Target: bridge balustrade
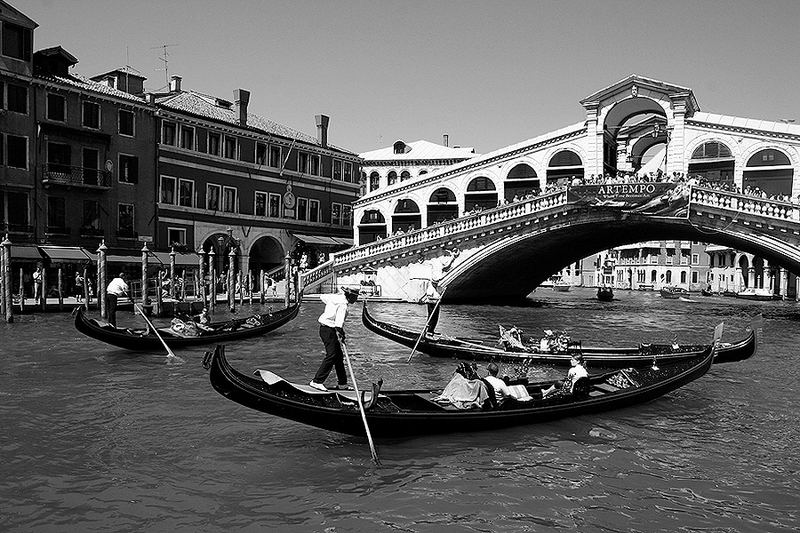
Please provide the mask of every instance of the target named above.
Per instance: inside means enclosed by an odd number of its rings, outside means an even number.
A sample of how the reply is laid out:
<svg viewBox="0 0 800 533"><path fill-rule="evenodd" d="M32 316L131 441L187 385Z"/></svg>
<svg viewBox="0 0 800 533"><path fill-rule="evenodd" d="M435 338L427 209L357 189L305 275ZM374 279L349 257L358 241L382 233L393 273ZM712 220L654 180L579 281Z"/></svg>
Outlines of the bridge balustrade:
<svg viewBox="0 0 800 533"><path fill-rule="evenodd" d="M562 189L549 194L498 207L411 232L403 235L391 236L385 239L359 246L334 255L334 261L337 266L369 257L406 248L413 245L420 244L440 238L530 215L530 214L568 203L566 189Z"/></svg>
<svg viewBox="0 0 800 533"><path fill-rule="evenodd" d="M693 186L691 194L691 202L720 208L733 210L758 216L764 216L789 221L800 222L800 206L791 203L754 197L731 192Z"/></svg>

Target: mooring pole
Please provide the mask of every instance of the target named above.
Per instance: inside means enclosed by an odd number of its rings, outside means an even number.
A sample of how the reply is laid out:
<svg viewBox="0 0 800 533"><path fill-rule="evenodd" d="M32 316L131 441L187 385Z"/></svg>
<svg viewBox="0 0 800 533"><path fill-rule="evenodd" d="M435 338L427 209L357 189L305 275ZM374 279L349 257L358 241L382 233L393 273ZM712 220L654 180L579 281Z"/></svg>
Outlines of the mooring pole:
<svg viewBox="0 0 800 533"><path fill-rule="evenodd" d="M11 252L11 242L6 234L2 242L2 264L4 311L5 319L7 323L13 323L12 288Z"/></svg>
<svg viewBox="0 0 800 533"><path fill-rule="evenodd" d="M100 310L101 318L106 319L107 317L106 300L106 290L107 286L106 279L107 275L106 256L107 247L105 245L103 239L97 251L98 255L97 266L97 282L96 293Z"/></svg>

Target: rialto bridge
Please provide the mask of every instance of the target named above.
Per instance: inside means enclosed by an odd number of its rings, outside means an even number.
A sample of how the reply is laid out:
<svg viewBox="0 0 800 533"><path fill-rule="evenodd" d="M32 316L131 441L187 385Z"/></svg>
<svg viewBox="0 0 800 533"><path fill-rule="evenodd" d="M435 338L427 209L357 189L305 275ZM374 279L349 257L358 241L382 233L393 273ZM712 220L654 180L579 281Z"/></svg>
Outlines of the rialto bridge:
<svg viewBox="0 0 800 533"><path fill-rule="evenodd" d="M691 89L633 75L580 100L586 115L580 123L390 186L382 182L354 204L355 248L336 254L331 261L303 276L306 283L359 283L368 270L385 295L412 300L419 297L420 284L414 279L441 278L447 288L446 300L505 299L526 294L549 275L583 257L616 246L651 240L683 239L719 244L757 255L786 276L785 272L800 273L797 206L787 201L800 195L800 180L794 178L800 168L800 126L781 122L758 120L702 112ZM684 215L666 216L601 205L584 205L570 197L566 186L577 178L658 170L671 175L698 175L714 185L708 189L693 187ZM742 190L757 186L770 200L717 190L736 187Z"/></svg>

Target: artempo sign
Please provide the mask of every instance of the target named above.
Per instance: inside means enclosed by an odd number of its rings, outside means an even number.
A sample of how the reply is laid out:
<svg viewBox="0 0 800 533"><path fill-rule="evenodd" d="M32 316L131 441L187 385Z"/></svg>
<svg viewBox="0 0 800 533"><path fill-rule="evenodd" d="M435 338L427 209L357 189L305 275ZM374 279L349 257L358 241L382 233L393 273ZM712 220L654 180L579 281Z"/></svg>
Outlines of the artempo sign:
<svg viewBox="0 0 800 533"><path fill-rule="evenodd" d="M568 188L568 202L587 203L595 205L607 205L623 207L634 207L652 199L669 193L676 187L676 183L655 182L647 183L630 183L572 186Z"/></svg>

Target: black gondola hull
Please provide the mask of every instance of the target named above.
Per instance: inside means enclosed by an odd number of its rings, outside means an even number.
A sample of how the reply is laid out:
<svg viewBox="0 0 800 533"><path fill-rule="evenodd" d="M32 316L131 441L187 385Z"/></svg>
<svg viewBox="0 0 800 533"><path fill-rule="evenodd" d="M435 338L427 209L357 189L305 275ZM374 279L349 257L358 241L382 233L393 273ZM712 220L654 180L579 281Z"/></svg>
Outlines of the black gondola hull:
<svg viewBox="0 0 800 533"><path fill-rule="evenodd" d="M668 345L651 345L644 347L620 348L584 347L563 353L552 353L507 351L460 340L456 338L424 336L420 339L419 333L377 320L370 314L365 302L361 320L366 328L384 337L411 348L416 345L416 350L433 357L473 360L485 360L503 362L516 362L527 361L546 364L569 365L571 354L579 350L588 365L605 368L623 368L648 364L678 361L696 356L706 349L709 345L680 345L677 350ZM751 328L749 334L743 339L734 343L721 344L714 362L719 363L739 361L749 358L756 352L757 344L756 328Z"/></svg>
<svg viewBox="0 0 800 533"><path fill-rule="evenodd" d="M259 315L264 322L260 325L252 327L241 327L236 330L191 337L185 337L162 334L163 341L172 348L178 348L201 345L206 345L232 341L262 335L276 329L294 319L298 315L300 303L296 304L276 312ZM86 317L82 308L78 308L75 315L75 326L77 330L90 337L124 349L135 351L146 351L163 350L163 345L157 336L150 331L145 335L139 335L122 328L105 327ZM246 322L247 318L234 321L240 325Z"/></svg>
<svg viewBox="0 0 800 533"><path fill-rule="evenodd" d="M442 433L483 431L523 425L529 425L574 416L594 413L632 406L658 398L700 377L707 372L713 360L714 350L709 348L693 359L676 363L672 369L666 367L660 370L666 377L648 384L593 398L567 400L563 403L547 404L542 401L532 403L530 407L521 407L505 410L447 410L432 404L421 410L405 409L395 412L367 411L366 416L372 435L376 437L404 437ZM276 388L259 379L242 374L231 367L224 355L223 347L217 347L213 353L209 352L210 381L215 390L227 398L252 409L323 429L353 435L364 435L364 428L359 411L353 404L343 408L311 404L313 396L283 397ZM403 405L402 399L435 393L427 390L381 392L382 402ZM592 378L598 382L606 378L606 374ZM549 385L544 382L528 388Z"/></svg>

